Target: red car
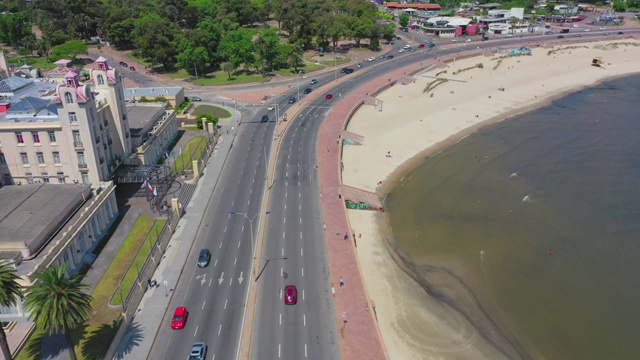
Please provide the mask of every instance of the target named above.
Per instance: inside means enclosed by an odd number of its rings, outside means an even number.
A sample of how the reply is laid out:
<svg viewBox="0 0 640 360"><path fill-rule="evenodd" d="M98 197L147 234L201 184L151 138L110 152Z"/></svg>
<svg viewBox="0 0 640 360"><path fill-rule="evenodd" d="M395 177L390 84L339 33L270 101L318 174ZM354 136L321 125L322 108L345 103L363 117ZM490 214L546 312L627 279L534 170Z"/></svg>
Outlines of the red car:
<svg viewBox="0 0 640 360"><path fill-rule="evenodd" d="M326 94L325 99L329 100L332 99L333 95L332 97L332 94Z"/></svg>
<svg viewBox="0 0 640 360"><path fill-rule="evenodd" d="M425 44L419 44L418 48L424 48L425 46Z"/></svg>
<svg viewBox="0 0 640 360"><path fill-rule="evenodd" d="M136 68L134 66L130 66L129 69L132 71L136 71Z"/></svg>
<svg viewBox="0 0 640 360"><path fill-rule="evenodd" d="M284 303L287 305L295 305L297 302L297 289L295 285L286 285L284 289Z"/></svg>
<svg viewBox="0 0 640 360"><path fill-rule="evenodd" d="M176 330L179 329L183 329L186 323L188 316L188 312L185 306L180 306L175 309L174 314L172 318L171 325L172 329Z"/></svg>

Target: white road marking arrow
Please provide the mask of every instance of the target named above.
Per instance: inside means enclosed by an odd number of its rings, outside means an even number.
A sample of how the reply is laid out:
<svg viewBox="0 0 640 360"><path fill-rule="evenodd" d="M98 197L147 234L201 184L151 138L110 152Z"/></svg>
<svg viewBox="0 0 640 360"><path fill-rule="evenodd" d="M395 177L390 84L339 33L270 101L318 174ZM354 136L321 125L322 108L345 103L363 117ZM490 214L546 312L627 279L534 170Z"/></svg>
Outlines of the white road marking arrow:
<svg viewBox="0 0 640 360"><path fill-rule="evenodd" d="M200 279L201 283L201 286L203 286L206 281L206 274L204 274L196 276L196 279Z"/></svg>
<svg viewBox="0 0 640 360"><path fill-rule="evenodd" d="M218 280L219 285L221 285L224 280L224 277L223 279L224 272L222 272L220 278Z"/></svg>
<svg viewBox="0 0 640 360"><path fill-rule="evenodd" d="M244 279L242 270L239 278L238 279L240 285Z"/></svg>

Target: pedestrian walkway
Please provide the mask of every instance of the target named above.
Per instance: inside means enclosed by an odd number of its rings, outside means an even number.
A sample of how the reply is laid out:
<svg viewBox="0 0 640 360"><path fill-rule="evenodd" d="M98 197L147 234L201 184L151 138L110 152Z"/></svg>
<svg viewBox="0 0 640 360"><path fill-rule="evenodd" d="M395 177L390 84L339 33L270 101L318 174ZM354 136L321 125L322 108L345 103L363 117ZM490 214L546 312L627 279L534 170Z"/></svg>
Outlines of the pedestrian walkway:
<svg viewBox="0 0 640 360"><path fill-rule="evenodd" d="M415 64L395 71L373 80L343 97L339 103L330 111L323 122L319 132L317 144L319 185L322 198L322 206L330 268L330 272L335 293L334 305L336 321L340 328L340 346L343 359L387 359L386 351L374 315L375 308L371 305L364 282L361 275L357 255L355 232L350 228L345 205L341 192L341 176L340 172L341 146L336 140L346 126L350 112L370 94L419 68L421 65ZM426 67L435 61L425 61Z"/></svg>

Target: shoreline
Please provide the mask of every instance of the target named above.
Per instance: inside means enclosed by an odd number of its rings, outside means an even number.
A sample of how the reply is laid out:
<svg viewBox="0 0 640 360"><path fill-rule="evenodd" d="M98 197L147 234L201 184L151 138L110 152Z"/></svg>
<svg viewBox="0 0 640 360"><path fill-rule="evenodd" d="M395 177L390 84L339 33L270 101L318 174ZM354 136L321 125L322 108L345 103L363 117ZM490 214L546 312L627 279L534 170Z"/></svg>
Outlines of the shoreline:
<svg viewBox="0 0 640 360"><path fill-rule="evenodd" d="M343 146L343 184L375 192L383 198L429 155L437 153L485 127L547 105L566 95L614 78L628 76L640 71L640 43L631 38L533 49L533 55L503 58L500 64L494 67L498 54L488 57L482 55L446 63L448 81L435 87L432 95L422 94L422 88L444 71L442 66L415 74L415 83L404 86L397 85L381 92L376 98L382 100L385 106L384 112L365 106L358 109L349 123L348 131L364 136L364 144L360 146ZM456 359L538 358L535 349L525 349L515 334L484 310L464 283L463 269L414 266L407 255L398 252L386 215L348 209L348 217L354 231L363 233L364 239L359 241L358 256L366 286L379 314L378 324L390 358L428 358L435 356ZM603 57L603 68L592 67L590 63L593 57ZM399 293L411 294L400 299L388 295ZM449 71L467 69L455 75ZM478 63L483 63L483 68L472 68Z"/></svg>

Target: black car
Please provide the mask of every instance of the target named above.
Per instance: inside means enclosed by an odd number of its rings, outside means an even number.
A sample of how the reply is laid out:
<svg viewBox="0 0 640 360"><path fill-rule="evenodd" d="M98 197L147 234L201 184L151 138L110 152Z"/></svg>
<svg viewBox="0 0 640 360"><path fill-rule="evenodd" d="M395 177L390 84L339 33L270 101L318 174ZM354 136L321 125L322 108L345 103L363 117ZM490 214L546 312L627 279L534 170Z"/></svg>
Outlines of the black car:
<svg viewBox="0 0 640 360"><path fill-rule="evenodd" d="M565 37L563 35L559 35L558 34L557 38L561 39Z"/></svg>
<svg viewBox="0 0 640 360"><path fill-rule="evenodd" d="M350 68L346 68L344 72L346 74L350 74L354 72L354 70Z"/></svg>
<svg viewBox="0 0 640 360"><path fill-rule="evenodd" d="M389 55L388 54L387 59L393 59L394 57L394 55Z"/></svg>
<svg viewBox="0 0 640 360"><path fill-rule="evenodd" d="M295 97L291 97L288 101L289 104L294 104L296 102L296 98Z"/></svg>
<svg viewBox="0 0 640 360"><path fill-rule="evenodd" d="M489 39L489 37L487 36L482 36L482 41L490 40Z"/></svg>
<svg viewBox="0 0 640 360"><path fill-rule="evenodd" d="M199 257L197 262L197 266L202 268L208 266L209 262L210 262L211 254L209 250L207 249L202 249L200 252Z"/></svg>
<svg viewBox="0 0 640 360"><path fill-rule="evenodd" d="M310 94L308 93L312 92L312 88L308 88L304 89L303 93L306 94Z"/></svg>
<svg viewBox="0 0 640 360"><path fill-rule="evenodd" d="M621 31L620 31L616 34L620 35L625 34Z"/></svg>
<svg viewBox="0 0 640 360"><path fill-rule="evenodd" d="M269 116L267 115L263 115L261 119L261 122L268 122L269 120Z"/></svg>
<svg viewBox="0 0 640 360"><path fill-rule="evenodd" d="M349 68L342 68L340 71L340 73L346 73Z"/></svg>

